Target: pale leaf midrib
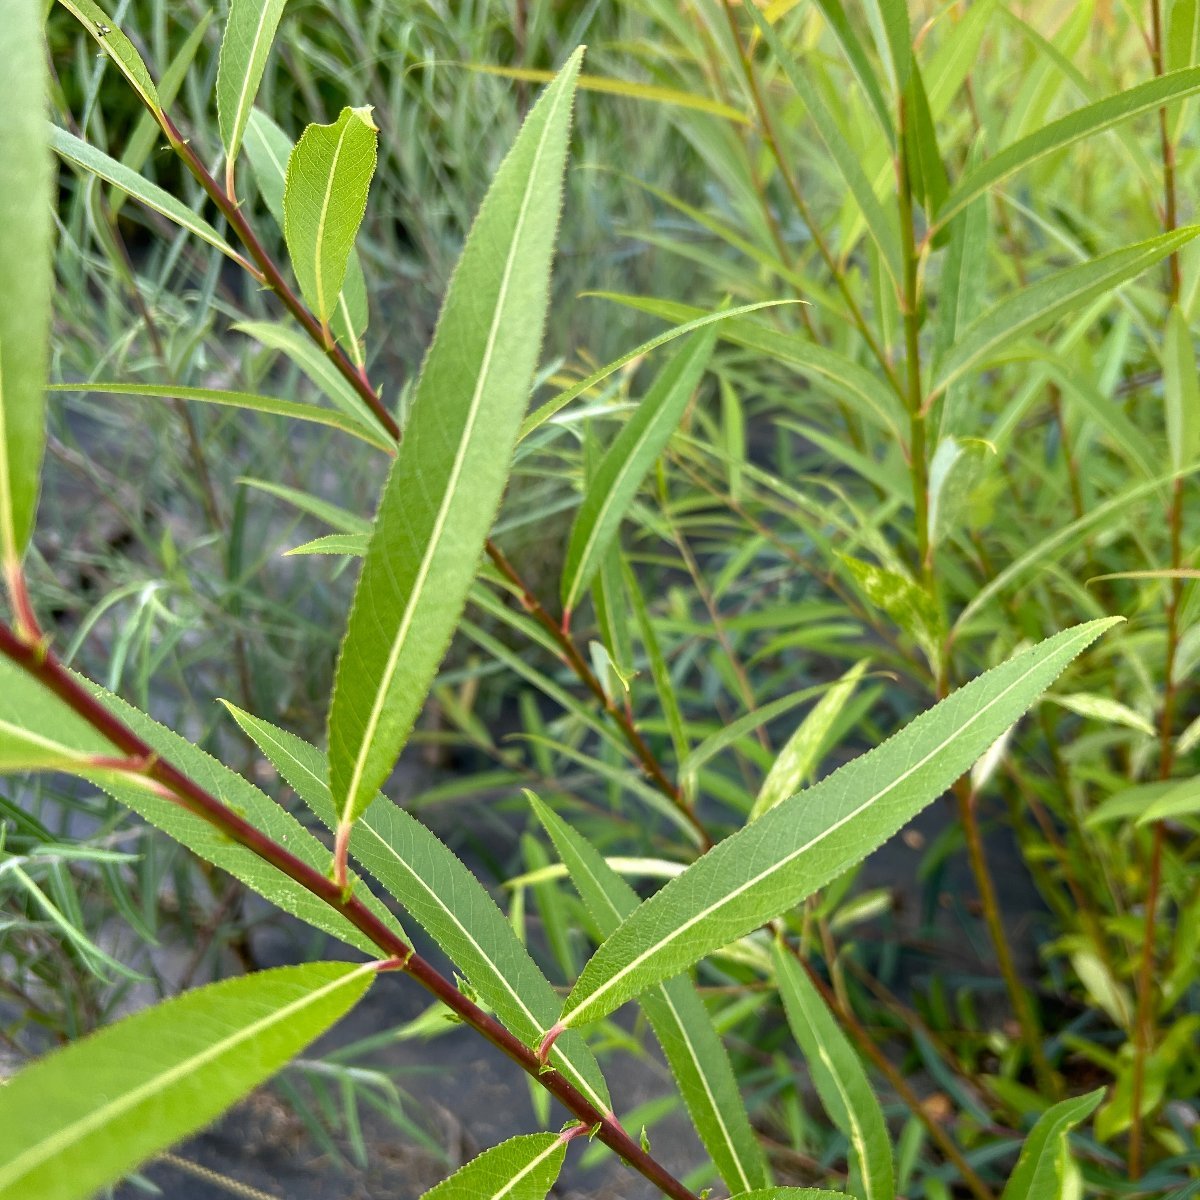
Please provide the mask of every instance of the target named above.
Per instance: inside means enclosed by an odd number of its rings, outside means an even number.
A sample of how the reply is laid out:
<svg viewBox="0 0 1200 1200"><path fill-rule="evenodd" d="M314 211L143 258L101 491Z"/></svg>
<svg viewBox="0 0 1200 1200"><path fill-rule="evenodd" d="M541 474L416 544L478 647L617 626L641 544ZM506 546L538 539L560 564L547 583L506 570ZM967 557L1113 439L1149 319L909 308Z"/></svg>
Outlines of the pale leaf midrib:
<svg viewBox="0 0 1200 1200"><path fill-rule="evenodd" d="M344 143L349 133L353 121L357 119L352 114L347 120L339 135L333 154L324 194L320 208L316 231L314 237L314 269L318 316L323 323L329 318L325 300L325 288L322 267L323 250L328 213Z"/></svg>
<svg viewBox="0 0 1200 1200"><path fill-rule="evenodd" d="M375 969L375 963L369 963L309 993L240 1030L232 1037L216 1043L95 1110L22 1153L0 1170L0 1188L7 1187L43 1164L48 1158L64 1152L68 1147L157 1092L270 1027L355 980L363 973Z"/></svg>
<svg viewBox="0 0 1200 1200"><path fill-rule="evenodd" d="M564 93L559 93L547 116L528 176L513 236L509 248L484 353L462 436L453 462L447 487L416 575L381 678L356 757L341 818L345 824L350 821L373 742L409 627L413 620L444 531L472 437L484 388L495 347L517 249L530 202L535 190L535 181L544 148L552 135L554 118Z"/></svg>
<svg viewBox="0 0 1200 1200"><path fill-rule="evenodd" d="M754 1187L711 1088L708 1076L668 988L665 984L658 984L657 988L668 1008L704 1088L712 1115L716 1118L726 1147L732 1158L745 1191L751 1191ZM607 888L583 858L577 858L579 868L587 873L614 919L619 923L622 919L621 911L609 896Z"/></svg>
<svg viewBox="0 0 1200 1200"><path fill-rule="evenodd" d="M645 950L560 1017L560 1024L568 1028L571 1016L611 990L649 958L676 941L690 929L788 865L798 857L808 852L896 789L979 720L1041 665L1041 661L1034 661L1026 671L995 696L923 757L854 809L786 856L691 917L672 930L670 935Z"/></svg>
<svg viewBox="0 0 1200 1200"><path fill-rule="evenodd" d="M490 967L495 978L499 980L534 1028L541 1028L542 1024L529 1009L508 979L477 940L431 886L410 866L364 816L357 824L371 835L386 852L391 855L404 871L424 889L476 950L483 961ZM557 1056L573 1077L576 1084L602 1112L607 1106L565 1052L559 1051ZM289 752L287 747L271 736L270 729L260 722L259 735L272 741L280 753L286 755L296 766L313 780L314 785L324 788L326 784L305 764Z"/></svg>
<svg viewBox="0 0 1200 1200"><path fill-rule="evenodd" d="M250 46L250 53L247 60L247 67L235 107L231 128L230 145L227 150L231 159L236 155L248 121L251 105L247 99L250 94L257 86L254 76L260 73L255 70L254 62L262 34L269 12L273 6L273 0L262 0L259 17Z"/></svg>
<svg viewBox="0 0 1200 1200"><path fill-rule="evenodd" d="M544 1161L558 1150L560 1139L556 1137L554 1142L532 1160L514 1176L498 1191L493 1194L492 1200L501 1200L512 1191L514 1187L540 1165Z"/></svg>
<svg viewBox="0 0 1200 1200"><path fill-rule="evenodd" d="M10 457L12 449L8 442L6 398L4 386L4 371L3 344L0 340L0 557L0 572L10 569L18 562L15 522L15 506L11 492L11 478Z"/></svg>

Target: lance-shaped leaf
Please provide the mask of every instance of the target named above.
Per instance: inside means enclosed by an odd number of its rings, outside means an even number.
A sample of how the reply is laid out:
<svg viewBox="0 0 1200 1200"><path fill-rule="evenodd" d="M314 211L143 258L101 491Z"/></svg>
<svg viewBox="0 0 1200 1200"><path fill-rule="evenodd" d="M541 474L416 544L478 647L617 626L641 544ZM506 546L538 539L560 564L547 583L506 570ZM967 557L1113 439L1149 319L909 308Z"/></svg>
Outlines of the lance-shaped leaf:
<svg viewBox="0 0 1200 1200"><path fill-rule="evenodd" d="M376 975L374 964L314 963L265 971L199 988L140 1012L37 1061L0 1086L0 1200L84 1200L158 1153L202 1127L268 1078L351 1009Z"/></svg>
<svg viewBox="0 0 1200 1200"><path fill-rule="evenodd" d="M429 829L385 797L378 795L353 827L349 851L426 930L475 991L480 1001L489 1007L513 1034L532 1046L560 1008L558 996L477 878ZM336 828L338 816L328 789L326 755L299 738L225 702L232 716L300 797L329 828ZM612 1109L600 1067L579 1035L557 1045L551 1063L602 1112Z"/></svg>
<svg viewBox="0 0 1200 1200"><path fill-rule="evenodd" d="M777 756L762 784L749 816L749 820L754 820L783 801L808 779L816 767L826 739L869 664L866 659L856 664L831 686L806 715Z"/></svg>
<svg viewBox="0 0 1200 1200"><path fill-rule="evenodd" d="M352 821L374 797L407 738L458 621L509 472L513 447L535 370L548 299L550 267L561 197L572 99L582 51L577 52L532 110L485 197L456 269L414 393L403 442L384 489L339 658L329 722L330 785L344 822Z"/></svg>
<svg viewBox="0 0 1200 1200"><path fill-rule="evenodd" d="M1178 470L1190 466L1200 451L1200 380L1197 373L1196 353L1186 317L1178 306L1173 306L1169 315L1162 355L1169 457L1171 469Z"/></svg>
<svg viewBox="0 0 1200 1200"><path fill-rule="evenodd" d="M646 991L640 1000L678 1085L699 1136L726 1185L733 1191L761 1186L768 1180L762 1151L752 1129L729 1058L702 999L689 979L681 975ZM586 840L531 793L526 793L537 815L551 837L573 883L603 935L608 936L640 903L635 891Z"/></svg>
<svg viewBox="0 0 1200 1200"><path fill-rule="evenodd" d="M242 266L250 265L209 223L169 192L145 179L136 171L65 130L53 125L49 131L51 148L64 160L108 182L152 210L156 211L213 246Z"/></svg>
<svg viewBox="0 0 1200 1200"><path fill-rule="evenodd" d="M785 948L777 944L774 953L775 972L790 1028L802 1052L826 1113L851 1144L849 1192L863 1200L894 1200L894 1169L892 1151L883 1113L860 1060L802 966Z"/></svg>
<svg viewBox="0 0 1200 1200"><path fill-rule="evenodd" d="M156 117L161 114L160 100L156 87L142 58L127 36L115 26L107 13L91 0L60 0L64 8L71 12L104 52L115 64L146 106ZM5 20L10 16L6 10ZM11 63L13 59L9 58L5 61Z"/></svg>
<svg viewBox="0 0 1200 1200"><path fill-rule="evenodd" d="M136 774L92 767L88 759L120 757L121 753L60 699L10 661L0 657L0 762L44 752L46 759L29 767L62 770L87 778L198 855L231 874L278 907L370 955L380 953L370 939L318 897L187 809L146 786L148 781ZM278 803L205 752L96 685L88 684L97 698L162 757L292 853L322 872L329 866L330 852ZM396 935L407 940L394 915L361 885L357 894Z"/></svg>
<svg viewBox="0 0 1200 1200"><path fill-rule="evenodd" d="M264 201L280 229L284 228L284 200L287 164L293 148L290 138L274 121L256 107L251 113L245 132L245 149L254 177ZM331 329L337 340L348 348L357 365L363 365L359 341L368 326L369 314L365 279L357 251L352 249L347 263L345 277L331 321Z"/></svg>
<svg viewBox="0 0 1200 1200"><path fill-rule="evenodd" d="M16 569L33 529L44 444L44 388L48 359L52 285L52 161L46 141L46 75L43 44L43 5L34 0L11 0L0 23L0 60L5 63L4 114L0 122L0 573Z"/></svg>
<svg viewBox="0 0 1200 1200"><path fill-rule="evenodd" d="M710 326L690 336L683 346L666 364L597 467L571 531L562 578L561 594L564 612L569 616L591 583L618 532L619 526L643 481L678 426L687 405L706 368L716 337L716 330Z"/></svg>
<svg viewBox="0 0 1200 1200"><path fill-rule="evenodd" d="M780 1187L769 1187L735 1195L731 1200L845 1200L845 1193L840 1192L836 1193L824 1190L785 1186Z"/></svg>
<svg viewBox="0 0 1200 1200"><path fill-rule="evenodd" d="M282 0L232 0L220 49L216 89L219 126L227 160L230 165L236 160L263 75L267 59L286 1Z"/></svg>
<svg viewBox="0 0 1200 1200"><path fill-rule="evenodd" d="M288 159L284 196L284 233L289 255L305 301L323 325L328 325L341 292L353 244L366 209L369 188L376 164L378 131L371 117L371 107L346 108L332 125L308 125Z"/></svg>
<svg viewBox="0 0 1200 1200"><path fill-rule="evenodd" d="M565 1003L558 1027L570 1027L601 1018L627 1000L789 909L872 852L947 788L1034 702L1077 654L1120 618L1096 620L1061 632L968 683L878 747L856 759L811 788L793 796L715 847L632 913L590 960Z"/></svg>
<svg viewBox="0 0 1200 1200"><path fill-rule="evenodd" d="M1007 297L985 312L962 333L958 341L941 362L933 388L935 394L941 392L966 373L1022 336L1130 280L1200 234L1200 226L1188 226L1101 256L1077 266L1062 269Z"/></svg>
<svg viewBox="0 0 1200 1200"><path fill-rule="evenodd" d="M1060 1196L1069 1131L1092 1114L1105 1096L1104 1088L1058 1103L1046 1111L1037 1121L1022 1150L1018 1163L1003 1192L1001 1200L1038 1200Z"/></svg>
<svg viewBox="0 0 1200 1200"><path fill-rule="evenodd" d="M1072 112L1005 147L968 172L953 190L938 214L938 224L942 226L975 198L1021 169L1066 146L1132 118L1200 91L1200 67L1191 67L1159 76Z"/></svg>
<svg viewBox="0 0 1200 1200"><path fill-rule="evenodd" d="M515 1137L485 1151L439 1184L423 1194L421 1200L544 1200L557 1178L565 1157L566 1141L560 1134L541 1133Z"/></svg>

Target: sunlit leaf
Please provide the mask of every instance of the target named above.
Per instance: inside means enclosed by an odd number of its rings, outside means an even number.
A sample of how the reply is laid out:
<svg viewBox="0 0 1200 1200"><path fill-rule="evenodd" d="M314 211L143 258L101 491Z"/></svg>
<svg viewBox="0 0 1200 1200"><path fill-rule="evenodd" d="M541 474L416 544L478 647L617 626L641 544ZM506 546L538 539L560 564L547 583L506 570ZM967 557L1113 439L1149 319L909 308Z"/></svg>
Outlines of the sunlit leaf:
<svg viewBox="0 0 1200 1200"><path fill-rule="evenodd" d="M371 117L371 109L346 107L331 125L308 125L288 159L284 196L284 232L290 258L304 298L320 322L327 326L335 311L356 236L366 210L369 188L376 164L378 131Z"/></svg>
<svg viewBox="0 0 1200 1200"><path fill-rule="evenodd" d="M353 1007L376 976L374 964L314 963L263 971L199 988L141 1011L45 1057L5 1081L0 1090L0 1197L10 1200L83 1200L206 1124L276 1072Z"/></svg>
<svg viewBox="0 0 1200 1200"><path fill-rule="evenodd" d="M384 490L339 659L329 722L331 787L346 825L373 799L407 738L460 615L509 472L509 464L536 365L548 297L549 274L562 189L572 98L582 52L577 52L529 114L514 146L496 174L459 259L411 404L403 443Z"/></svg>
<svg viewBox="0 0 1200 1200"><path fill-rule="evenodd" d="M423 1195L421 1200L544 1200L558 1177L566 1153L566 1142L559 1134L541 1133L514 1137L485 1151Z"/></svg>
<svg viewBox="0 0 1200 1200"><path fill-rule="evenodd" d="M1085 647L1119 619L1102 619L1061 632L968 683L885 742L807 790L796 794L715 847L635 911L592 957L566 1001L559 1025L572 1027L606 1015L628 999L794 906L877 848L960 776L1037 698Z"/></svg>
<svg viewBox="0 0 1200 1200"><path fill-rule="evenodd" d="M47 87L43 39L44 5L35 0L10 0L0 23L0 58L5 64L3 115L0 119L0 573L13 572L23 555L34 525L44 444L44 388L48 361L52 287L52 160L48 149L46 123Z"/></svg>

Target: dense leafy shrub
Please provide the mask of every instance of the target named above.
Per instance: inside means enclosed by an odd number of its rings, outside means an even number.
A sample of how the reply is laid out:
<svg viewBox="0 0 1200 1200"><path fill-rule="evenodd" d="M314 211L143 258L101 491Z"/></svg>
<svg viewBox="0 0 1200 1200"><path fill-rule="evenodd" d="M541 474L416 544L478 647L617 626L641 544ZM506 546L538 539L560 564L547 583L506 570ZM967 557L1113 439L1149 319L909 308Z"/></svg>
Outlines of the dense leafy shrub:
<svg viewBox="0 0 1200 1200"><path fill-rule="evenodd" d="M0 530L10 615L0 634L0 767L34 776L3 802L12 987L25 1019L49 992L71 1045L18 1073L0 1093L0 1196L87 1196L183 1138L277 1071L388 974L406 975L507 1055L568 1112L568 1125L493 1147L428 1195L546 1195L577 1133L590 1133L670 1197L711 1185L756 1198L795 1194L772 1179L846 1188L858 1197L1191 1195L1197 1174L1195 746L1192 476L1200 427L1193 335L1197 261L1186 216L1200 13L1184 0L1116 12L1089 2L1024 17L1000 5L628 3L561 13L553 6L315 6L236 0L218 22L136 5L128 26L86 0L62 0L45 25L53 74L43 72L41 7L18 0L3 29L11 113L0 126ZM107 905L149 940L174 896L184 924L200 880L208 946L239 943L237 908L249 890L368 959L250 971L107 1023L146 947L106 950L85 913ZM948 860L965 854L992 972L949 981L900 941L892 888L855 886L857 864L948 789L952 806L921 866L935 905ZM405 747L424 745L468 768L453 796L490 795L520 833L519 856L496 864L511 897L508 913L434 831L442 789L402 807L381 793ZM612 1018L635 999L657 1039L708 1158L680 1182L629 1129L604 1046L644 1041ZM987 840L1000 816L1044 904L1042 953L1023 971ZM81 552L72 469L120 518ZM828 1124L815 1126L789 1056L785 1021ZM454 964L454 982L414 950L402 918ZM456 67L449 91L438 58L520 64L489 75ZM324 527L301 545L269 501ZM47 426L51 448L44 516L30 549ZM531 906L544 934L528 950L518 935ZM154 826L206 863L166 854ZM46 414L52 299L59 326ZM59 213L56 290L50 273L53 212ZM107 687L69 669L79 655Z"/></svg>

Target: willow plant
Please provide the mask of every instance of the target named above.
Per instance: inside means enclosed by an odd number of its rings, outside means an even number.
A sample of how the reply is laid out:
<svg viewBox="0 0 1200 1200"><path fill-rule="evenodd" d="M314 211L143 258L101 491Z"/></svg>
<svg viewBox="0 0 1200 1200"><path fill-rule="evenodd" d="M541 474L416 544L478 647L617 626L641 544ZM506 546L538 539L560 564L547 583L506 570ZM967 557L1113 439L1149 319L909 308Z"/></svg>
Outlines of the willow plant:
<svg viewBox="0 0 1200 1200"><path fill-rule="evenodd" d="M688 788L669 776L631 713L573 633L579 608L610 564L623 524L715 361L718 337L773 339L757 303L683 314L668 332L527 413L538 369L582 48L571 55L530 110L472 223L404 414L392 410L369 369L367 296L355 246L376 163L378 127L368 106L347 106L330 125L310 125L295 142L254 104L283 11L283 0L233 0L222 42L215 90L222 165L174 121L135 45L93 0L60 0L141 100L179 162L199 183L226 230L66 128L48 125L42 3L10 0L0 32L7 77L0 145L0 540L10 617L0 628L0 765L8 772L63 772L100 788L198 856L360 956L361 962L310 962L207 985L139 1012L27 1066L0 1089L0 1196L57 1200L91 1195L204 1125L286 1064L373 989L419 985L559 1102L567 1123L495 1145L426 1194L430 1197L545 1197L578 1134L598 1138L667 1197L695 1197L622 1123L620 1080L606 1080L588 1033L628 1001L638 1002L652 1025L720 1187L746 1200L833 1195L775 1185L737 1077L692 971L732 943L751 938L775 987L825 1110L847 1141L848 1189L862 1200L889 1200L898 1193L895 1154L882 1107L822 979L809 969L788 921L799 905L857 865L986 756L1081 653L1121 618L1101 616L1022 647L954 689L943 676L936 703L888 739L806 789L793 745L734 831L719 837ZM329 405L164 383L157 394L329 426L392 462L371 523L353 522L313 549L363 559L330 695L326 752L234 705L230 713L329 834L323 840L249 780L61 662L30 593L23 564L34 528L42 456L52 302L53 153L204 241L276 298L293 324L266 334L323 379ZM599 946L563 1000L480 881L422 822L380 792L412 732L469 599L482 580L522 603L532 637L571 670L698 851L668 884L642 901L587 837L534 793L527 800L600 933ZM976 163L951 189L936 154L904 4L866 5L886 66L881 87L838 3L821 6L865 83L899 180L897 211L884 212L853 159L829 147L891 278L906 349L899 369L857 317L883 378L815 343L796 342L795 352L811 369L835 375L843 398L904 431L912 476L917 581L935 571L937 477L948 468L926 449L932 421L963 378L1016 335L1107 291L1177 251L1197 230L1185 227L1061 272L950 332L928 391L919 359L919 267L938 237L955 238L980 196L1022 167L1091 133L1200 88L1196 69L1164 76ZM520 441L631 359L672 342L634 414L593 463L564 554L559 606L549 608L490 536ZM1047 1068L1043 1111L1010 1171L1004 1200L1064 1195L1078 1183L1067 1135L1102 1103L1102 1090L1060 1100ZM452 982L425 960L367 876L446 954L459 976ZM288 262L270 255L241 180L247 161L265 210L281 226ZM943 1132L939 1146L976 1196L996 1195ZM865 591L896 601L899 575L858 567ZM918 248L914 208L935 216ZM1189 431L1171 479L1181 475L1194 452ZM759 35L773 45L771 19L751 11Z"/></svg>

